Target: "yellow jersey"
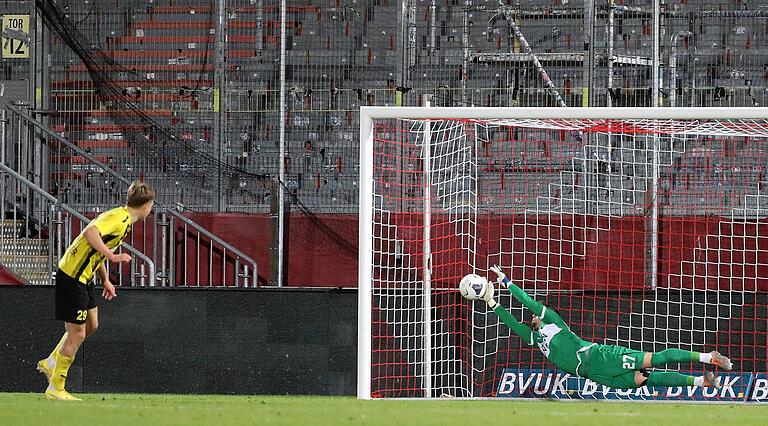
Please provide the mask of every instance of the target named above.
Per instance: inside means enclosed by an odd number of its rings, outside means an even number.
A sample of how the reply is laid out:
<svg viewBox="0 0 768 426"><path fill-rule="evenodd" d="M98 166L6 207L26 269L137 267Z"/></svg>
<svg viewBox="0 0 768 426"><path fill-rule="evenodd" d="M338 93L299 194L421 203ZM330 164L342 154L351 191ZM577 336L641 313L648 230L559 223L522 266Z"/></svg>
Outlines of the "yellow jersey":
<svg viewBox="0 0 768 426"><path fill-rule="evenodd" d="M106 257L89 245L84 236L85 230L92 226L98 227L102 240L109 249L113 250L121 244L131 228L130 215L127 207L119 207L102 213L87 225L66 251L59 263L59 269L71 277L85 284L91 283L98 267L102 264Z"/></svg>

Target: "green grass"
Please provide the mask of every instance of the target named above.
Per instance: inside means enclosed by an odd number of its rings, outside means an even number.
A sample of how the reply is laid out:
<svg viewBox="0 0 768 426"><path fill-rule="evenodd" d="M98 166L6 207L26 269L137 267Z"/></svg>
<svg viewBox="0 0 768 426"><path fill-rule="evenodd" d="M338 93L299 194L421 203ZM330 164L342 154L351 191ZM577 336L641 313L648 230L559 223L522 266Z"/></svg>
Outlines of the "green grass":
<svg viewBox="0 0 768 426"><path fill-rule="evenodd" d="M582 426L603 425L673 425L720 426L735 424L740 426L768 424L768 406L705 404L596 403L498 400L459 400L413 401L383 400L361 401L353 398L335 397L155 395L143 394L82 394L83 403L72 403L46 400L42 394L0 393L0 422L4 425L47 424L92 425L177 424L182 425L205 424L227 425L242 424L329 425L444 425L453 424L465 426L473 424L502 425L549 425L578 424Z"/></svg>

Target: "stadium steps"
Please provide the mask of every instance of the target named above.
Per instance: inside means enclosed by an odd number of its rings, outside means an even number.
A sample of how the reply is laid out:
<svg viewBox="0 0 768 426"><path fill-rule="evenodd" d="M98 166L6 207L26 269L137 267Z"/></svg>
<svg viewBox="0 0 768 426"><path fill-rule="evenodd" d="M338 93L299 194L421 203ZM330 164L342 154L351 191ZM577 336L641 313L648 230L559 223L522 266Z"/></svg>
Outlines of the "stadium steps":
<svg viewBox="0 0 768 426"><path fill-rule="evenodd" d="M109 139L105 137L103 138L93 138L85 140L78 140L74 142L79 148L109 148L118 149L127 148L130 144L126 141L118 138L114 139ZM55 149L63 145L56 141L50 142L50 147Z"/></svg>
<svg viewBox="0 0 768 426"><path fill-rule="evenodd" d="M59 124L50 126L51 130L55 132L98 132L119 133L123 131L130 131L139 132L149 130L149 126L145 125L137 125L121 126L108 124L104 125L93 125L87 124L69 125Z"/></svg>
<svg viewBox="0 0 768 426"><path fill-rule="evenodd" d="M214 65L201 65L197 64L175 65L171 64L167 65L160 65L156 64L152 65L144 65L133 64L129 65L104 65L99 67L99 69L107 71L118 71L122 70L127 71L149 71L153 72L162 71L171 71L175 72L184 71L214 71L215 69ZM84 65L73 65L66 67L66 70L73 71L77 71L87 73L89 69Z"/></svg>
<svg viewBox="0 0 768 426"><path fill-rule="evenodd" d="M175 112L167 109L155 109L133 110L127 110L122 109L118 110L99 110L77 111L73 111L66 113L70 117L78 117L76 116L86 115L90 117L100 117L133 116L164 117L170 117L176 115Z"/></svg>
<svg viewBox="0 0 768 426"><path fill-rule="evenodd" d="M80 140L75 142L79 148L85 148L116 148L120 149L127 148L129 144L124 140L113 140L105 139L103 140Z"/></svg>
<svg viewBox="0 0 768 426"><path fill-rule="evenodd" d="M174 30L193 29L215 29L215 23L207 20L203 21L140 21L132 23L128 29L170 29ZM259 28L259 21L230 21L227 28L234 29L255 29ZM271 28L280 28L280 21L274 20L264 20L262 23L264 29ZM286 21L286 29L296 28L302 25L300 21Z"/></svg>
<svg viewBox="0 0 768 426"><path fill-rule="evenodd" d="M53 155L55 156L51 156L51 163L58 164L63 164L84 163L88 161L83 157L78 155L66 156L59 156ZM108 158L105 156L95 156L96 160L103 162L107 162Z"/></svg>
<svg viewBox="0 0 768 426"><path fill-rule="evenodd" d="M48 263L48 239L38 238L17 238L23 232L24 222L20 220L1 220L0 225L0 264L7 268L30 283L36 285L46 285L51 284L51 272Z"/></svg>
<svg viewBox="0 0 768 426"><path fill-rule="evenodd" d="M208 43L212 45L215 43L215 37L211 35L206 36L194 35L188 36L146 36L142 37L134 36L123 36L112 39L112 43L127 46L135 47L134 45L150 47L161 43L165 45L169 44L171 45L176 44L188 49L189 43L204 44ZM257 43L258 37L254 35L229 35L227 38L228 43ZM261 40L265 43L277 43L277 36L273 35L264 35Z"/></svg>
<svg viewBox="0 0 768 426"><path fill-rule="evenodd" d="M213 80L154 80L126 81L114 81L109 84L122 87L176 87L174 88L187 87L191 88L200 87L213 87L214 83ZM75 81L57 80L51 82L51 87L55 89L84 89L93 87L93 82L84 80L80 81Z"/></svg>
<svg viewBox="0 0 768 426"><path fill-rule="evenodd" d="M191 14L196 13L207 14L214 13L214 8L209 6L155 6L148 11L153 15L168 14ZM248 14L254 14L258 13L258 6L249 6L235 7L231 6L227 8L227 13ZM286 13L317 13L317 6L309 5L307 6L286 6ZM266 5L262 7L262 13L280 13L280 8L276 6L270 6Z"/></svg>
<svg viewBox="0 0 768 426"><path fill-rule="evenodd" d="M22 232L24 222L20 220L15 220L7 219L0 222L0 236L4 240L7 238L12 238Z"/></svg>

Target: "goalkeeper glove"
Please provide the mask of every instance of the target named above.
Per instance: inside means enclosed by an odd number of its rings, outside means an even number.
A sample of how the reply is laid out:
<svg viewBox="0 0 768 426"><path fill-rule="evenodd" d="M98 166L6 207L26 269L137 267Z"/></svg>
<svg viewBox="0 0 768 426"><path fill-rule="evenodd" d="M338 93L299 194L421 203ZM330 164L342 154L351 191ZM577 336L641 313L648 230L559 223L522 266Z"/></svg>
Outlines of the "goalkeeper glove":
<svg viewBox="0 0 768 426"><path fill-rule="evenodd" d="M495 290L494 285L492 281L487 281L486 287L484 292L481 296L481 299L487 303L490 309L494 309L498 303L493 298Z"/></svg>
<svg viewBox="0 0 768 426"><path fill-rule="evenodd" d="M495 264L494 266L489 269L497 275L497 282L505 287L508 287L510 281L506 276L499 266Z"/></svg>

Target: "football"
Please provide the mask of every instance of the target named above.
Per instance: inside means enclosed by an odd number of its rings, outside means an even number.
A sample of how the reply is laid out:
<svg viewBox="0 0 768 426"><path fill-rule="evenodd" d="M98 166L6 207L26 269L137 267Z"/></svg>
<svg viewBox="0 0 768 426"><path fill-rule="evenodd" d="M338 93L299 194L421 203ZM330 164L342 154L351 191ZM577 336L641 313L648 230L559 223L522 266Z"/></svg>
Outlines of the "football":
<svg viewBox="0 0 768 426"><path fill-rule="evenodd" d="M483 277L473 273L463 277L459 285L459 290L463 297L469 300L477 300L481 299L485 292L487 287L487 280Z"/></svg>

